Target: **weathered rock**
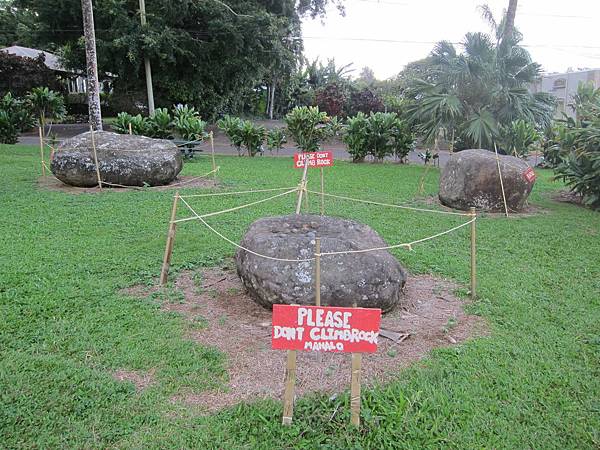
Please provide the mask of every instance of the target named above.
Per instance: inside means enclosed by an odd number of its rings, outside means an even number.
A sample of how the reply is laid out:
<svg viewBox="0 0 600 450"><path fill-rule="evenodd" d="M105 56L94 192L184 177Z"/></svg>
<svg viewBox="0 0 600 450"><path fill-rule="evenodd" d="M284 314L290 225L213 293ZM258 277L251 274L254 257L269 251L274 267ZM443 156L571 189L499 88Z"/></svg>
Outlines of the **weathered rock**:
<svg viewBox="0 0 600 450"><path fill-rule="evenodd" d="M452 155L441 172L440 179L439 198L442 204L456 209L467 210L471 207L486 211L502 211L504 207L500 180L495 153L485 150L465 150ZM500 165L506 198L509 210L518 211L522 209L533 187L535 180L535 175L527 162L513 156L499 155Z"/></svg>
<svg viewBox="0 0 600 450"><path fill-rule="evenodd" d="M168 184L174 180L183 167L183 161L179 150L171 141L155 139L140 136L100 131L93 133L96 145L99 168L102 181L127 186L140 186L147 185L154 186ZM90 132L86 132L65 141L56 149L51 164L51 171L60 180L69 185L81 187L90 187L98 185Z"/></svg>
<svg viewBox="0 0 600 450"><path fill-rule="evenodd" d="M290 215L260 219L252 224L242 240L241 245L255 252L272 257L292 260L313 258L315 250L315 237L321 237L321 252L329 252L383 247L387 245L381 237L368 226L349 220L325 216L307 215ZM378 251L363 253L325 256L321 257L321 305L326 306L351 306L355 301L359 307L380 308L387 312L400 303L406 274L396 259L387 251ZM266 259L240 249L235 258L238 273L249 293L256 302L269 308L275 303L313 305L315 301L315 273L314 262L285 262Z"/></svg>

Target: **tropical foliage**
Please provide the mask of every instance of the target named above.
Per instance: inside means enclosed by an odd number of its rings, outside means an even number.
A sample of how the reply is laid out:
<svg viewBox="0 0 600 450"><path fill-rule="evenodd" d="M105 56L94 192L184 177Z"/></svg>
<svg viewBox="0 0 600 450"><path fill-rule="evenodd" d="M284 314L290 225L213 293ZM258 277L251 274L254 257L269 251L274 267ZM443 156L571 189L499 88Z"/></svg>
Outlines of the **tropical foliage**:
<svg viewBox="0 0 600 450"><path fill-rule="evenodd" d="M493 149L494 145L503 146L502 129L511 129L513 121L522 120L537 128L544 128L550 124L555 108L553 98L547 93L529 93L528 87L540 74L540 66L532 60L528 52L520 45L521 35L516 31L508 41L503 40L504 23L496 24L487 10L486 17L490 20L495 36L482 33L467 33L460 46L461 52L451 42L443 41L436 45L429 57L410 68L412 76L408 81L405 93L411 100L409 111L412 121L426 142L433 142L442 132L448 140L459 142L461 147Z"/></svg>
<svg viewBox="0 0 600 450"><path fill-rule="evenodd" d="M43 129L48 122L61 119L67 114L63 97L58 93L45 87L37 87L32 89L30 93L26 97L30 109L37 119L39 124Z"/></svg>
<svg viewBox="0 0 600 450"><path fill-rule="evenodd" d="M268 131L267 136L266 143L268 148L270 152L276 151L278 153L282 149L284 145L287 141L285 130L281 128L275 128Z"/></svg>
<svg viewBox="0 0 600 450"><path fill-rule="evenodd" d="M10 92L0 99L0 144L15 144L18 140L19 133L33 126L34 122L30 110L25 102L15 97L14 98Z"/></svg>
<svg viewBox="0 0 600 450"><path fill-rule="evenodd" d="M584 203L596 209L600 209L600 88L595 88L590 84L583 84L579 86L578 93L575 97L573 107L576 113L577 119L567 118L556 125L551 144L545 153L546 157L555 167L555 173L557 178L565 181L572 191L580 195Z"/></svg>
<svg viewBox="0 0 600 450"><path fill-rule="evenodd" d="M305 152L314 152L319 150L322 143L333 134L332 128L330 126L330 120L327 113L319 111L319 107L297 107L287 114L285 119L289 133L293 138L300 149Z"/></svg>
<svg viewBox="0 0 600 450"><path fill-rule="evenodd" d="M501 145L507 153L523 158L527 157L532 147L539 142L542 136L531 123L519 118L518 120L512 122L507 126L501 128Z"/></svg>
<svg viewBox="0 0 600 450"><path fill-rule="evenodd" d="M179 104L173 107L171 111L165 108L157 108L151 116L145 117L140 114L132 115L125 112L118 113L116 121L112 125L113 131L124 134L129 133L130 129L133 134L165 139L171 139L175 137L189 141L201 141L207 137L206 128L207 124L201 119L199 114L194 108L187 105Z"/></svg>
<svg viewBox="0 0 600 450"><path fill-rule="evenodd" d="M94 3L98 65L102 70L117 75L115 86L116 93L134 94L133 103L145 103L144 68L144 57L151 59L156 105L166 106L176 103L192 103L207 117L223 112L241 110L246 95L268 83L283 86L297 68L302 48L300 25L302 16L324 16L327 4L342 5L339 0L288 0L274 1L252 0L202 1L175 0L167 2L147 2L146 9L148 19L146 26L139 23L138 2L99 1ZM81 2L77 0L7 0L13 12L27 13L27 21L23 21L27 33L10 31L17 40L26 35L26 44L37 48L61 50L69 67L80 69L85 67L84 43L80 32L74 32L74 24L82 25Z"/></svg>
<svg viewBox="0 0 600 450"><path fill-rule="evenodd" d="M258 153L264 152L262 146L267 135L264 127L256 124L248 120L245 120L235 117L226 116L217 122L217 126L227 135L233 146L237 149L240 157L244 149L249 157L253 157Z"/></svg>
<svg viewBox="0 0 600 450"><path fill-rule="evenodd" d="M370 155L376 160L381 160L387 156L396 155L402 162L414 146L414 138L407 124L398 117L396 113L371 113L367 116L360 111L357 115L348 119L345 131L344 140L348 146L348 150L352 157L354 162L359 162L364 160L366 156Z"/></svg>

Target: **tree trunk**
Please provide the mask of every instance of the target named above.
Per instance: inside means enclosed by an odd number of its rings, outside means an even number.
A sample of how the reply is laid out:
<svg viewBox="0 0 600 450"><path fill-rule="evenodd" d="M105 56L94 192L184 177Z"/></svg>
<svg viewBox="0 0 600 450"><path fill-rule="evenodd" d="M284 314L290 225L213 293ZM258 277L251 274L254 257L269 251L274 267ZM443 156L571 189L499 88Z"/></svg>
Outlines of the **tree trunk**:
<svg viewBox="0 0 600 450"><path fill-rule="evenodd" d="M518 0L509 0L509 4L508 9L506 15L505 29L504 30L502 43L503 45L507 43L511 40L514 33L514 24L516 15L517 7Z"/></svg>
<svg viewBox="0 0 600 450"><path fill-rule="evenodd" d="M275 77L274 76L270 90L269 112L269 117L272 121L273 119L274 107L275 95L276 85L277 81Z"/></svg>
<svg viewBox="0 0 600 450"><path fill-rule="evenodd" d="M93 13L92 0L81 0L83 17L83 23L86 51L87 73L87 92L89 115L90 123L94 130L101 131L102 127L101 109L100 102L98 77L95 35Z"/></svg>
<svg viewBox="0 0 600 450"><path fill-rule="evenodd" d="M271 93L271 86L268 85L267 87L266 98L266 102L265 115L268 117L270 109L270 104L271 96L270 91Z"/></svg>

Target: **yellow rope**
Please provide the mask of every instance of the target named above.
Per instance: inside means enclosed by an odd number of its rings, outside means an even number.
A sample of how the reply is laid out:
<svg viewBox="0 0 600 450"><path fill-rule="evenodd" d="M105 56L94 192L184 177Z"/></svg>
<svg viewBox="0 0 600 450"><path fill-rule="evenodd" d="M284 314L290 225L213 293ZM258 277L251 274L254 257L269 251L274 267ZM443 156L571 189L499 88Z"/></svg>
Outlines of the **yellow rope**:
<svg viewBox="0 0 600 450"><path fill-rule="evenodd" d="M178 223L187 221L191 220L195 220L198 218L205 218L215 216L242 209L259 204L284 196L296 191L298 189L293 189L270 197L246 204L231 208L201 215L200 216L176 220L172 223ZM182 198L181 196L178 198Z"/></svg>
<svg viewBox="0 0 600 450"><path fill-rule="evenodd" d="M315 258L297 259L288 259L272 257L255 252L236 243L225 236L213 227L208 224L203 218L251 206L258 203L262 203L284 195L286 195L297 190L295 189L272 197L231 209L205 215L199 215L184 199L179 197L192 213L194 217L177 220L172 223L178 223L193 220L200 220L207 228L227 242L242 250L246 251L256 256L272 260L286 262L307 262L315 260ZM357 250L350 250L334 252L322 252L314 256L324 256L343 255L369 252L387 250L398 248L404 248L411 250L414 245L434 239L453 232L470 224L478 219L474 216L471 220L445 231L415 241L387 246Z"/></svg>
<svg viewBox="0 0 600 450"><path fill-rule="evenodd" d="M248 194L279 191L294 189L292 190L298 189L295 187L285 187L283 188L279 188L256 190L241 191L229 192L223 192L200 194L181 195L178 197L182 198L205 197L218 196L235 195Z"/></svg>
<svg viewBox="0 0 600 450"><path fill-rule="evenodd" d="M210 230L217 235L227 242L236 247L247 252L259 257L272 260L284 262L307 262L312 261L316 258L298 259L291 259L277 258L266 255L260 254L244 247L240 245L229 239L211 226L199 215L195 211L182 197L181 200L195 216L199 220Z"/></svg>
<svg viewBox="0 0 600 450"><path fill-rule="evenodd" d="M465 216L470 216L470 213L460 213L448 211L435 210L422 208L413 207L401 205L397 205L359 199L343 196L325 193L323 193L316 191L308 190L308 192L325 196L335 198L362 203L370 204L388 207L411 210L413 211L426 212L442 214L450 215Z"/></svg>

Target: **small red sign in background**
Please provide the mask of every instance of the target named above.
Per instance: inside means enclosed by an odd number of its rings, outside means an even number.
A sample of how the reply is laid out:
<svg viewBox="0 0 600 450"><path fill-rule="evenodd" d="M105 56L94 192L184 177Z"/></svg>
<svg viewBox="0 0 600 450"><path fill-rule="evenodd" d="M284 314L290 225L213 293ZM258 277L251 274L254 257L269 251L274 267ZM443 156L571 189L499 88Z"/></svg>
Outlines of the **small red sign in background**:
<svg viewBox="0 0 600 450"><path fill-rule="evenodd" d="M367 353L376 351L381 319L381 310L377 309L283 305L277 304L273 306L272 348L280 350L296 350L336 352Z"/></svg>
<svg viewBox="0 0 600 450"><path fill-rule="evenodd" d="M294 154L294 168L304 168L304 161L308 159L309 168L328 167L333 165L333 155L331 151L321 151L323 152L298 153Z"/></svg>
<svg viewBox="0 0 600 450"><path fill-rule="evenodd" d="M530 183L534 182L536 179L536 175L534 171L530 166L523 174L524 178Z"/></svg>

